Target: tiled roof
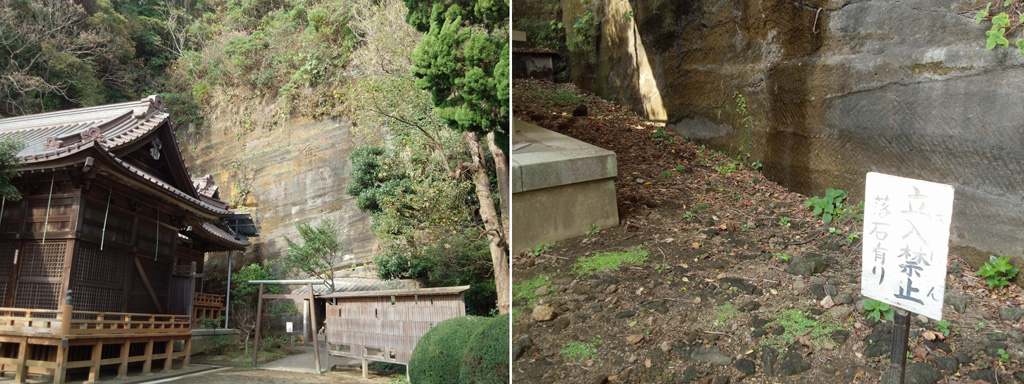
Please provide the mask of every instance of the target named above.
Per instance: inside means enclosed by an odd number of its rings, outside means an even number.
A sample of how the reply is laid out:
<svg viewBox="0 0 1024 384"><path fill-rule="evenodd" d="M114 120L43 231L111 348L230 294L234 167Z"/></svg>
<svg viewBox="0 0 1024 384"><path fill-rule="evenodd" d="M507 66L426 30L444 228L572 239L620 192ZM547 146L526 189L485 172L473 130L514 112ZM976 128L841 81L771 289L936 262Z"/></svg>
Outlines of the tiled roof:
<svg viewBox="0 0 1024 384"><path fill-rule="evenodd" d="M16 137L28 144L19 154L26 163L42 161L76 152L76 150L94 140L109 150L128 144L152 131L168 118L160 97L153 95L137 101L0 119L0 137Z"/></svg>
<svg viewBox="0 0 1024 384"><path fill-rule="evenodd" d="M236 239L235 236L221 229L208 221L197 227L193 227L193 231L198 230L208 235L207 237L214 236L228 243L242 247L250 245L248 241L244 239Z"/></svg>
<svg viewBox="0 0 1024 384"><path fill-rule="evenodd" d="M218 186L214 184L213 180L211 175L207 174L202 177L198 178L192 178L193 185L197 192L207 197L216 198L218 190Z"/></svg>
<svg viewBox="0 0 1024 384"><path fill-rule="evenodd" d="M375 291L379 291L383 285L382 281L376 279L356 278L334 278L335 292ZM313 284L314 294L320 296L331 293L331 291L326 285L322 284ZM308 287L304 285L292 291L293 294L308 294Z"/></svg>
<svg viewBox="0 0 1024 384"><path fill-rule="evenodd" d="M230 215L235 212L215 206L200 199L189 195L188 194L158 178L115 157L113 160L135 174L183 199L219 215Z"/></svg>

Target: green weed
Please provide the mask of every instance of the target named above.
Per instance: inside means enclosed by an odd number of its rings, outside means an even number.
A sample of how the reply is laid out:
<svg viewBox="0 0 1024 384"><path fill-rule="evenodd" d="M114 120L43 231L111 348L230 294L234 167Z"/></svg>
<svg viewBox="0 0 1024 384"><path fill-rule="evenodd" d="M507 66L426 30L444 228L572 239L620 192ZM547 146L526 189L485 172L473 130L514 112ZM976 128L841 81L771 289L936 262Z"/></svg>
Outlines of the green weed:
<svg viewBox="0 0 1024 384"><path fill-rule="evenodd" d="M570 342L563 344L561 351L562 356L566 360L581 362L593 359L597 346L604 342L598 337L586 343L578 342Z"/></svg>
<svg viewBox="0 0 1024 384"><path fill-rule="evenodd" d="M846 329L838 323L825 317L818 319L811 318L804 312L797 309L786 309L778 313L775 320L765 325L766 329L781 326L785 331L780 335L769 335L762 341L762 345L773 345L783 347L787 347L802 336L811 344L820 347L830 340L831 335L837 331Z"/></svg>
<svg viewBox="0 0 1024 384"><path fill-rule="evenodd" d="M941 320L936 323L938 324L937 325L936 330L941 333L942 333L944 337L948 337L950 335L950 331L949 327L950 325L949 321Z"/></svg>
<svg viewBox="0 0 1024 384"><path fill-rule="evenodd" d="M990 260L983 265L975 275L984 277L986 283L990 289L1002 288L1009 284L1009 280L1013 279L1018 274L1019 269L1012 266L1009 262L1009 257L990 255Z"/></svg>
<svg viewBox="0 0 1024 384"><path fill-rule="evenodd" d="M576 262L572 268L577 274L582 275L617 270L624 265L640 265L647 260L648 251L642 250L640 246L635 246L624 251L618 252L608 252L598 253L592 256L580 258Z"/></svg>
<svg viewBox="0 0 1024 384"><path fill-rule="evenodd" d="M590 230L589 230L585 233L587 237L591 237L596 235L600 233L602 229L593 224L590 225Z"/></svg>
<svg viewBox="0 0 1024 384"><path fill-rule="evenodd" d="M550 284L550 276L546 275L539 275L534 278L520 283L513 286L513 301L526 300L526 307L532 307L534 302L539 297L533 292L537 289L543 286Z"/></svg>
<svg viewBox="0 0 1024 384"><path fill-rule="evenodd" d="M871 299L864 299L865 316L869 319L873 319L878 321L883 317L892 322L895 311L887 304Z"/></svg>
<svg viewBox="0 0 1024 384"><path fill-rule="evenodd" d="M842 190L828 188L824 197L819 197L815 196L805 202L805 207L810 208L816 216L820 216L823 222L827 224L831 223L834 218L842 218L843 212L843 202L847 197L847 193Z"/></svg>
<svg viewBox="0 0 1024 384"><path fill-rule="evenodd" d="M730 304L726 304L716 310L716 318L712 324L714 327L719 328L725 326L727 322L738 316L740 313L738 309L734 305Z"/></svg>
<svg viewBox="0 0 1024 384"><path fill-rule="evenodd" d="M788 228L792 227L791 226L791 218L789 217L781 217L779 220L778 224L783 227Z"/></svg>

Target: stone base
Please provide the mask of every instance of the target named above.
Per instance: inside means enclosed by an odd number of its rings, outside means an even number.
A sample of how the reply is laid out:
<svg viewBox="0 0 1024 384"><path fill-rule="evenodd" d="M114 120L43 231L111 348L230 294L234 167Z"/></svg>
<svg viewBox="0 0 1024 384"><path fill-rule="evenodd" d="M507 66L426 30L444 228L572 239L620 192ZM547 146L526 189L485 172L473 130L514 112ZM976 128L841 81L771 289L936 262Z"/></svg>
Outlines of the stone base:
<svg viewBox="0 0 1024 384"><path fill-rule="evenodd" d="M514 256L528 249L547 243L552 243L582 235L591 230L591 224L601 228L612 227L618 225L618 219L613 178L598 180L518 193L513 195L512 231L513 235L512 251Z"/></svg>
<svg viewBox="0 0 1024 384"><path fill-rule="evenodd" d="M585 234L593 225L602 228L618 225L618 217L614 181L617 174L617 165L614 153L522 121L515 121L512 157L512 229L513 237L511 249L513 256L544 243L552 243Z"/></svg>

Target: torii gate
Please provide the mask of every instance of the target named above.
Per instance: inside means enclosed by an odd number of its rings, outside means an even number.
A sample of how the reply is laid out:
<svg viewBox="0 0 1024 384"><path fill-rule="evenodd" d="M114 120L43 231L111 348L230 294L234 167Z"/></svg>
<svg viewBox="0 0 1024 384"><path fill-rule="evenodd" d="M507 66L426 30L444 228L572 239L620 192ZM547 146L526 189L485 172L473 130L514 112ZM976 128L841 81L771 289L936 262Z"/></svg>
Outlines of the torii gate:
<svg viewBox="0 0 1024 384"><path fill-rule="evenodd" d="M313 287L314 284L323 284L323 280L250 280L249 284L259 284L259 291L257 304L256 325L256 332L254 346L253 357L251 367L255 369L257 367L261 324L263 299L300 299L309 300L310 310L310 319L313 330L313 336L315 368L317 374L322 374L320 359L318 336L315 329L317 323L315 307L315 297ZM264 295L264 285L300 285L303 284L307 285L309 289L308 295L298 294L268 294Z"/></svg>

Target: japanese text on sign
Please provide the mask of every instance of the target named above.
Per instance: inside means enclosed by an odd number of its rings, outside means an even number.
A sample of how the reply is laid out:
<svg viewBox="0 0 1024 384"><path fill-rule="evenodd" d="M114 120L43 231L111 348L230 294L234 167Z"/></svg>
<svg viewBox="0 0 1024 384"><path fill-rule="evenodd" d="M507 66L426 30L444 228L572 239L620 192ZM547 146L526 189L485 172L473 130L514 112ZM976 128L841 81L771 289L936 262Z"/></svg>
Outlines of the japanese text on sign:
<svg viewBox="0 0 1024 384"><path fill-rule="evenodd" d="M871 172L867 174L865 199L862 262L861 295L941 321L945 284L949 230L954 192L953 186Z"/></svg>

